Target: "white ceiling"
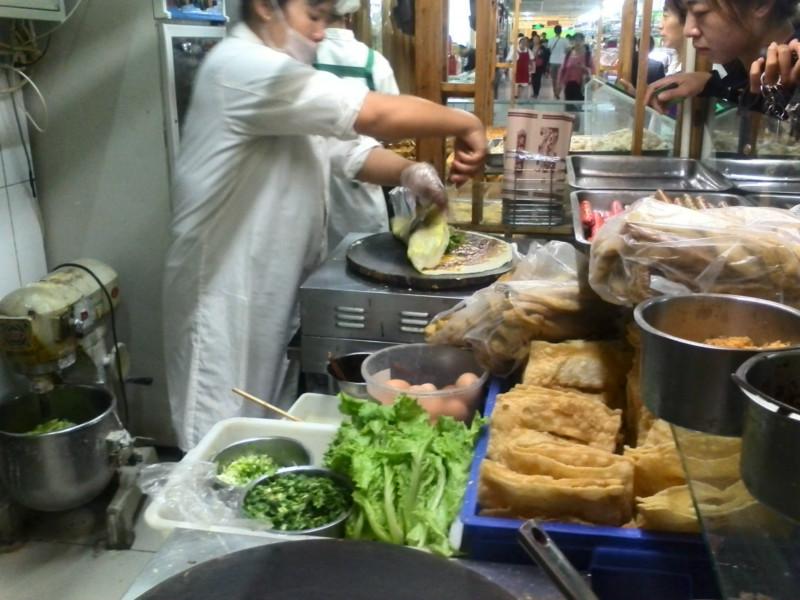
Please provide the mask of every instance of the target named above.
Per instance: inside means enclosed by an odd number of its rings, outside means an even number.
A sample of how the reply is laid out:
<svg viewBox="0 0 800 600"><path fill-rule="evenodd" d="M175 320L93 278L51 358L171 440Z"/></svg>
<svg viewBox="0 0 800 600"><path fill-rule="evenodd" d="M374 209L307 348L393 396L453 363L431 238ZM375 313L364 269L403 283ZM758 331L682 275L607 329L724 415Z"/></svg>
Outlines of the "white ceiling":
<svg viewBox="0 0 800 600"><path fill-rule="evenodd" d="M595 1L589 0L522 0L521 5L521 11L533 13L535 15L546 15L569 16L575 17L588 12L594 8L600 7L602 3L600 0Z"/></svg>

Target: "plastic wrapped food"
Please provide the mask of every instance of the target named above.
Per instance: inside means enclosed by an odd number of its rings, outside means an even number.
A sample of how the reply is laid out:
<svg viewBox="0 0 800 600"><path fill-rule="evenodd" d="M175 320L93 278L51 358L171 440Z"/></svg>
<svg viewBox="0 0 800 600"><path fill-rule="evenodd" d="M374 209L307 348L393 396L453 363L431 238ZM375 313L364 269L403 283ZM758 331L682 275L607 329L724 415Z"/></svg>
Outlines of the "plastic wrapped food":
<svg viewBox="0 0 800 600"><path fill-rule="evenodd" d="M531 340L560 341L602 334L614 322L609 316L609 306L602 302L588 286L586 278L587 258L566 242L550 242L545 245L533 244L525 257L520 259L513 270L491 286L477 292L450 310L438 315L425 330L428 343L471 347L483 366L496 375L508 375L528 358Z"/></svg>
<svg viewBox="0 0 800 600"><path fill-rule="evenodd" d="M631 305L660 294L700 292L729 293L758 297L796 306L800 305L800 216L782 209L740 206L699 211L644 198L632 206L630 210L609 220L597 235L591 249L589 280L592 287L603 299L616 304Z"/></svg>

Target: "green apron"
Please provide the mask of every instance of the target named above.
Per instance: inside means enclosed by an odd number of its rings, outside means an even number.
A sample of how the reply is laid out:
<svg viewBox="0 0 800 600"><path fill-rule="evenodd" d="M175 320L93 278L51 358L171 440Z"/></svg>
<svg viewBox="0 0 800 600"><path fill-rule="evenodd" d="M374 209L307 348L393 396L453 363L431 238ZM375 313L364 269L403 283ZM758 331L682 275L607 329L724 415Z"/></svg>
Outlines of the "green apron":
<svg viewBox="0 0 800 600"><path fill-rule="evenodd" d="M373 75L374 55L374 51L370 48L368 53L367 64L363 67L346 66L340 65L314 63L313 65L317 70L329 72L340 77L358 78L366 80L367 85L370 91L376 91Z"/></svg>

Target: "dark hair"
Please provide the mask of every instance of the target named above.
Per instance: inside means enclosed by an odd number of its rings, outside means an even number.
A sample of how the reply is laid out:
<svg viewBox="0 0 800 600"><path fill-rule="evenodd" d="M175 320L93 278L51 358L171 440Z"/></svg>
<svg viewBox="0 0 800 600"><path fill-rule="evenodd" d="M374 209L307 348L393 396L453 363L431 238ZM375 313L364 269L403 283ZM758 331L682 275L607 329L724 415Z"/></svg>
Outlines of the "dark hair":
<svg viewBox="0 0 800 600"><path fill-rule="evenodd" d="M242 21L247 22L253 18L254 14L253 6L256 2L264 0L241 0L240 9L240 16ZM333 2L335 0L306 0L310 6L314 6ZM266 0L271 6L272 2L278 3L277 4L279 8L283 9L289 0Z"/></svg>
<svg viewBox="0 0 800 600"><path fill-rule="evenodd" d="M682 0L665 0L664 5L664 11L676 15L679 19L682 24L685 23L687 12L686 6Z"/></svg>
<svg viewBox="0 0 800 600"><path fill-rule="evenodd" d="M554 31L556 35L560 35L562 32L562 28L559 24L554 27Z"/></svg>
<svg viewBox="0 0 800 600"><path fill-rule="evenodd" d="M732 16L740 23L746 24L748 20L748 11L756 9L764 0L707 0L710 7L726 13ZM772 5L769 17L773 23L778 23L789 20L794 19L796 15L798 6L798 0L772 0ZM681 4L686 0L680 0Z"/></svg>

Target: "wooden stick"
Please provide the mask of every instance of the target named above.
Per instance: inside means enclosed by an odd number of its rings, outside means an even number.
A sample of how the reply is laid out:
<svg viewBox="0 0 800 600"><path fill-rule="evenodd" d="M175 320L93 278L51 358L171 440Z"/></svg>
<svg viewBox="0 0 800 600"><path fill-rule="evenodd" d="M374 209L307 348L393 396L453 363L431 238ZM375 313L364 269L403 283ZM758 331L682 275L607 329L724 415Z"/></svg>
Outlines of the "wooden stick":
<svg viewBox="0 0 800 600"><path fill-rule="evenodd" d="M297 422L302 422L302 420L267 402L260 399L238 388L233 388L232 391L236 394L246 399L262 406L290 420Z"/></svg>

